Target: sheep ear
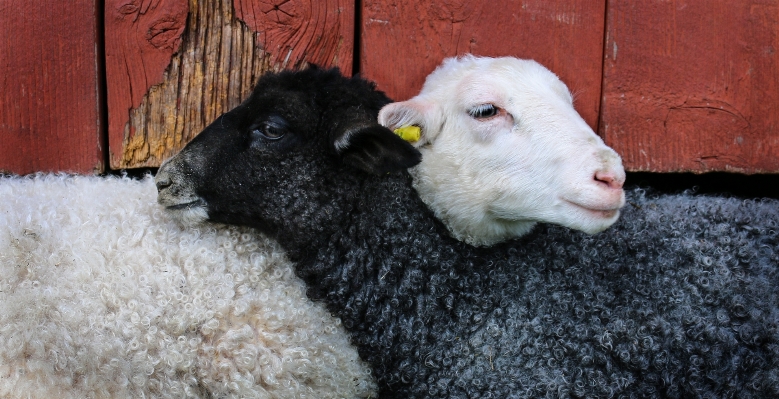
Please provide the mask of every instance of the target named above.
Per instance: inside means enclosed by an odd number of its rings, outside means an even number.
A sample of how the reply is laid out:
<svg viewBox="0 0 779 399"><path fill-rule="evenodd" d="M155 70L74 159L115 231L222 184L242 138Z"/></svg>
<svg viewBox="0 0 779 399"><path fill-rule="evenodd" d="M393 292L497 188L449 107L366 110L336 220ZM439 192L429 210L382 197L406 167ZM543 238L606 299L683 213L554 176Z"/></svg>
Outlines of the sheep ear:
<svg viewBox="0 0 779 399"><path fill-rule="evenodd" d="M393 131L397 129L409 126L418 126L421 130L419 140L410 143L417 148L427 143L431 143L434 139L440 129L440 122L435 116L439 114L436 110L436 106L431 102L416 97L406 101L391 103L384 106L380 111L378 117L378 122Z"/></svg>
<svg viewBox="0 0 779 399"><path fill-rule="evenodd" d="M378 175L409 168L421 162L421 154L415 148L388 129L379 125L370 126L348 131L336 140L335 149L341 156L344 163L370 173Z"/></svg>

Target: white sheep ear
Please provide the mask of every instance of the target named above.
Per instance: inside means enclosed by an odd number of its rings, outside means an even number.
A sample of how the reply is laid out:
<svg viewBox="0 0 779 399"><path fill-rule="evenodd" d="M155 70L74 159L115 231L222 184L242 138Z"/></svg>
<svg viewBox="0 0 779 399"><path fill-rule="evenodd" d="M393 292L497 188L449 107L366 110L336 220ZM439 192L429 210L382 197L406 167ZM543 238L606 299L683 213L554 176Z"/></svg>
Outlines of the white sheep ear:
<svg viewBox="0 0 779 399"><path fill-rule="evenodd" d="M414 141L408 141L415 147L419 147L427 143L431 143L440 129L440 120L436 116L440 114L435 103L416 97L406 101L391 103L384 106L380 111L378 117L378 123L393 131L411 126L416 126L420 128L420 136L418 140Z"/></svg>

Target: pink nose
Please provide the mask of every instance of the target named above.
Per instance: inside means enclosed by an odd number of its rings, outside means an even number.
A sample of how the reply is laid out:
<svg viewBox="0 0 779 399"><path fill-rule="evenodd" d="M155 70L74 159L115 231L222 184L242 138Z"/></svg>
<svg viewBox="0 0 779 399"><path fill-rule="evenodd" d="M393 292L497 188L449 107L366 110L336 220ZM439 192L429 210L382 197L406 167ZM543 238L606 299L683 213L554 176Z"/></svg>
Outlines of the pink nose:
<svg viewBox="0 0 779 399"><path fill-rule="evenodd" d="M612 189L622 189L624 182L624 176L618 176L612 171L596 171L594 178L595 180L604 184L608 187Z"/></svg>

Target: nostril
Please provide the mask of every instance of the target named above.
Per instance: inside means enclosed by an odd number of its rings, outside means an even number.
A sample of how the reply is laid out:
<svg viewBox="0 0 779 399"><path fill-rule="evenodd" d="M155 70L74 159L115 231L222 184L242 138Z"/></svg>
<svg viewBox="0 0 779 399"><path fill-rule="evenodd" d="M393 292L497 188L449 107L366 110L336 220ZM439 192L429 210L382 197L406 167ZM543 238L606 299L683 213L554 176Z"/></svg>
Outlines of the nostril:
<svg viewBox="0 0 779 399"><path fill-rule="evenodd" d="M172 181L169 179L160 179L162 180L158 180L155 182L157 190L160 191L172 185Z"/></svg>
<svg viewBox="0 0 779 399"><path fill-rule="evenodd" d="M615 173L608 171L597 171L594 176L594 180L606 185L608 187L614 189L621 189L623 186L624 180L617 177Z"/></svg>

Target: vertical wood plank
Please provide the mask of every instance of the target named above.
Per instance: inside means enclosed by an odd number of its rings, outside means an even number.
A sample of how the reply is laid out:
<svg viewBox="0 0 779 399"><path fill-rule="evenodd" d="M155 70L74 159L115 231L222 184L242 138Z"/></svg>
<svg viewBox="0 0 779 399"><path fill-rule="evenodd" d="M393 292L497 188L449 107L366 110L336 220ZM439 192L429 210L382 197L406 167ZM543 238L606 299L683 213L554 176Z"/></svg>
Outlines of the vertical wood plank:
<svg viewBox="0 0 779 399"><path fill-rule="evenodd" d="M96 2L83 0L72 2L41 2L21 0L7 0L2 3L0 15L0 171L25 174L37 171L65 171L79 173L102 172L101 131L103 125L99 109L99 63L97 49L97 13Z"/></svg>
<svg viewBox="0 0 779 399"><path fill-rule="evenodd" d="M106 26L110 156L112 168L154 167L175 153L220 114L238 105L248 94L257 78L266 71L300 67L308 63L316 63L323 66L337 65L349 73L351 69L354 29L354 5L346 0L208 0L106 0Z"/></svg>
<svg viewBox="0 0 779 399"><path fill-rule="evenodd" d="M124 160L126 151L130 158L139 152L141 157L148 156L149 148L142 143L139 148L126 148L133 145L130 139L136 127L128 124L132 110L138 108L146 98L149 89L163 81L165 72L171 62L171 58L180 48L189 9L188 0L105 0L105 32L108 121L108 133L110 160L110 167L115 169L133 166Z"/></svg>
<svg viewBox="0 0 779 399"><path fill-rule="evenodd" d="M322 66L338 66L344 74L350 75L352 71L354 44L355 0L233 0L236 17L247 25L252 31L257 33L259 42L264 50L273 55L272 63L283 68L299 68L304 63L310 63Z"/></svg>
<svg viewBox="0 0 779 399"><path fill-rule="evenodd" d="M591 126L597 126L600 103L602 72L602 57L605 14L605 0L569 0L552 2L543 0L500 0L480 2L457 0L434 2L419 2L411 0L364 0L362 12L361 74L378 83L378 87L397 100L404 100L418 93L427 75L446 57L466 53L490 56L512 56L535 59L555 72L576 95L576 108Z"/></svg>
<svg viewBox="0 0 779 399"><path fill-rule="evenodd" d="M603 110L600 129L604 139L622 155L626 168L633 171L682 172L729 171L750 173L779 171L779 16L779 0L642 1L616 0L610 2L605 51Z"/></svg>

